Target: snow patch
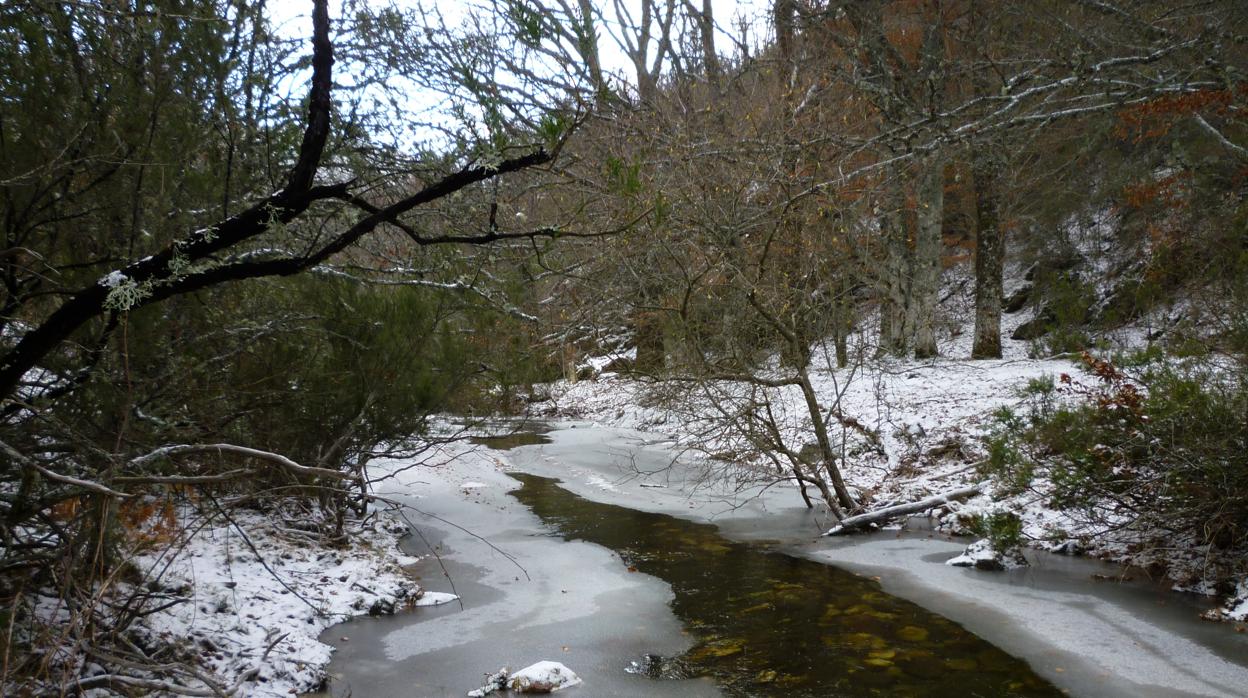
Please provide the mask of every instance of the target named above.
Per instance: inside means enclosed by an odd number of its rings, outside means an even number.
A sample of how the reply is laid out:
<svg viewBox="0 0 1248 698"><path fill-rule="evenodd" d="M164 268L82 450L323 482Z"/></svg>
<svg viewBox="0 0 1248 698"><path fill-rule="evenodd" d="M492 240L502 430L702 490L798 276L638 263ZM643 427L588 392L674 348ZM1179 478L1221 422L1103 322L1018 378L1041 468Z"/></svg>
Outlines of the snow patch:
<svg viewBox="0 0 1248 698"><path fill-rule="evenodd" d="M426 591L415 601L414 605L419 607L440 605L459 599L457 595L449 593L441 592Z"/></svg>
<svg viewBox="0 0 1248 698"><path fill-rule="evenodd" d="M470 691L467 695L471 698L482 698L498 691L509 690L519 693L538 694L547 694L581 684L582 680L566 666L561 663L553 661L541 661L510 674L507 666L487 676L486 682L481 688Z"/></svg>
<svg viewBox="0 0 1248 698"><path fill-rule="evenodd" d="M98 280L98 285L108 288L116 288L126 283L130 278L119 270L113 270Z"/></svg>
<svg viewBox="0 0 1248 698"><path fill-rule="evenodd" d="M1248 577L1239 581L1236 591L1232 596L1223 606L1211 610L1204 614L1205 618L1212 620L1222 620L1236 622L1248 622Z"/></svg>

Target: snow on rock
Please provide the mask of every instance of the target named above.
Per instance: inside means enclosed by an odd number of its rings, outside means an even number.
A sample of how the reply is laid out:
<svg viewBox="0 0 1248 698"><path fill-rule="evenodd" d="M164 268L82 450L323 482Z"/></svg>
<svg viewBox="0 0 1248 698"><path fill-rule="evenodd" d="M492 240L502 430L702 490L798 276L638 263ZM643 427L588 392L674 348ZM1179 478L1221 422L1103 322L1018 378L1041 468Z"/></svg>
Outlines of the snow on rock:
<svg viewBox="0 0 1248 698"><path fill-rule="evenodd" d="M971 567L982 570L993 571L1000 571L1028 566L1028 563L1019 550L1015 549L1003 551L996 550L989 539L981 539L970 544L962 554L946 561L947 565L959 567Z"/></svg>
<svg viewBox="0 0 1248 698"><path fill-rule="evenodd" d="M461 483L460 488L463 489L468 490L485 488L489 487L489 484L473 481Z"/></svg>
<svg viewBox="0 0 1248 698"><path fill-rule="evenodd" d="M494 673L487 676L486 682L483 686L468 693L469 698L482 698L498 691L509 690L519 693L538 694L547 694L581 684L582 680L566 666L559 662L551 661L541 661L512 673L505 667Z"/></svg>
<svg viewBox="0 0 1248 698"><path fill-rule="evenodd" d="M566 666L561 663L553 661L540 661L518 671L511 675L507 683L509 689L521 693L549 693L581 684L581 679Z"/></svg>
<svg viewBox="0 0 1248 698"><path fill-rule="evenodd" d="M481 688L472 690L467 694L469 698L482 698L491 694L497 691L505 690L509 672L508 667L502 667L501 669L487 676L485 684Z"/></svg>
<svg viewBox="0 0 1248 698"><path fill-rule="evenodd" d="M1207 619L1240 622L1248 622L1248 577L1240 581L1234 594L1223 606L1211 610L1202 615Z"/></svg>

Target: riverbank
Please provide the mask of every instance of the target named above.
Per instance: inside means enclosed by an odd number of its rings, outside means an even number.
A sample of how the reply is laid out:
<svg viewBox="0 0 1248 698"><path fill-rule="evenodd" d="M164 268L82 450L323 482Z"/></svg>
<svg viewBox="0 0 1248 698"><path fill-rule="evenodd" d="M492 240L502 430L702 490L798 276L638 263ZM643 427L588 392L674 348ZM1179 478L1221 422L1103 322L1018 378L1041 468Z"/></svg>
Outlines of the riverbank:
<svg viewBox="0 0 1248 698"><path fill-rule="evenodd" d="M976 466L986 458L984 438L995 426L994 414L1003 409L1020 411L1028 386L1058 381L1063 374L1080 375L1078 363L1066 358L1028 359L1029 343L1007 339L1004 359L970 361L940 358L929 360L872 360L844 369L830 368L831 362L817 361L810 378L825 412L842 417L831 437L848 455L840 468L850 490L871 509L920 500L986 479ZM1165 531L1107 527L1083 511L1054 508L1051 483L1039 474L1027 489L1008 493L990 488L981 495L935 510L934 527L944 533L969 534L976 518L1007 512L1019 517L1021 541L1036 549L1075 553L1149 569L1151 575L1181 591L1222 598L1221 606L1209 610L1208 619L1248 624L1248 579L1227 579L1227 570L1236 568L1237 551L1219 549ZM796 486L777 471L765 452L753 450L734 425L731 410L709 398L671 399L672 385L602 371L587 380L562 381L546 386L546 400L532 404L531 413L545 418L587 420L601 425L652 432L668 439L672 448L697 463L704 479L748 483L765 481L800 501ZM771 389L767 399L779 437L794 451L814 447L816 438L799 389L791 386ZM946 357L969 354L968 332L946 338L941 350ZM1122 350L1139 344L1141 333L1126 330L1104 340ZM590 374L611 364L604 358L585 362ZM731 387L705 391L731 393ZM825 517L826 529L836 522Z"/></svg>
<svg viewBox="0 0 1248 698"><path fill-rule="evenodd" d="M325 629L359 615L379 616L451 600L450 595L424 592L403 569L420 559L402 552L397 541L408 532L405 522L388 512L374 511L366 519L346 521L342 543L328 546L316 533L293 528L277 513L240 508L170 533L171 539L153 548L150 540L132 561L165 594L167 606L138 618L134 627L136 634L168 657L195 655L208 672L204 678L237 691L236 696L285 697L320 686L333 648L317 639Z"/></svg>

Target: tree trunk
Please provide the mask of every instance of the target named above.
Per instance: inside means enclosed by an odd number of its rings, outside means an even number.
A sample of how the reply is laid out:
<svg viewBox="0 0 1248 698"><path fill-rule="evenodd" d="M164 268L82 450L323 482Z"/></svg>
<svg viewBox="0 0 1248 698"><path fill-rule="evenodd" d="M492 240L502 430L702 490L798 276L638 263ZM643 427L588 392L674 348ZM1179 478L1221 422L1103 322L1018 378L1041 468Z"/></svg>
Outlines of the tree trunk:
<svg viewBox="0 0 1248 698"><path fill-rule="evenodd" d="M796 0L774 0L772 10L774 27L781 60L787 62L792 59L796 29L796 18L798 7ZM787 67L782 69L787 72Z"/></svg>
<svg viewBox="0 0 1248 698"><path fill-rule="evenodd" d="M858 505L849 492L837 465L837 457L832 448L826 424L806 367L802 367L798 373L799 382L814 429L825 469L835 491L836 501L828 500L829 506L838 520L844 518L840 508L852 511Z"/></svg>
<svg viewBox="0 0 1248 698"><path fill-rule="evenodd" d="M883 262L881 285L879 355L902 356L906 353L910 331L907 321L911 292L911 273L912 255L906 217L904 213L905 198L899 173L894 173L894 179L889 185L892 189L887 206L880 218L881 232L885 242L885 258Z"/></svg>
<svg viewBox="0 0 1248 698"><path fill-rule="evenodd" d="M835 297L833 303L833 319L834 327L833 336L835 347L837 368L845 368L848 364L848 338L851 321L851 310L848 296L849 292L849 285L843 276L837 280Z"/></svg>
<svg viewBox="0 0 1248 698"><path fill-rule="evenodd" d="M799 469L795 466L792 467L792 472L798 484L801 497L802 498L807 509L813 509L814 507L807 490L807 484L805 479Z"/></svg>
<svg viewBox="0 0 1248 698"><path fill-rule="evenodd" d="M653 311L637 311L633 318L636 348L635 370L641 373L655 374L661 372L665 366L665 360L664 333L656 315Z"/></svg>
<svg viewBox="0 0 1248 698"><path fill-rule="evenodd" d="M837 333L834 338L837 368L843 369L847 367L849 361L848 350L848 328L847 323L839 323Z"/></svg>
<svg viewBox="0 0 1248 698"><path fill-rule="evenodd" d="M597 39L597 29L594 22L595 12L591 0L578 0L578 8L580 12L580 25L574 28L574 34L577 39L577 49L581 57L585 61L595 93L594 97L595 103L600 104L609 93L609 88L603 73Z"/></svg>
<svg viewBox="0 0 1248 698"><path fill-rule="evenodd" d="M694 19L699 31L699 41L702 54L704 73L711 90L719 92L721 70L718 56L715 45L715 26L711 0L702 0L701 10L697 9L692 0L685 0L686 8L690 17Z"/></svg>
<svg viewBox="0 0 1248 698"><path fill-rule="evenodd" d="M999 218L999 186L997 181L1001 172L1000 160L995 153L981 152L976 158L973 176L976 202L975 301L975 329L972 359L1000 358L1002 354L1000 327L1003 291L1004 233Z"/></svg>
<svg viewBox="0 0 1248 698"><path fill-rule="evenodd" d="M944 160L939 157L933 157L926 162L920 177L917 190L916 233L913 273L912 314L914 331L913 340L915 358L929 358L938 355L934 329L934 319L941 279L943 242L941 237L943 214Z"/></svg>

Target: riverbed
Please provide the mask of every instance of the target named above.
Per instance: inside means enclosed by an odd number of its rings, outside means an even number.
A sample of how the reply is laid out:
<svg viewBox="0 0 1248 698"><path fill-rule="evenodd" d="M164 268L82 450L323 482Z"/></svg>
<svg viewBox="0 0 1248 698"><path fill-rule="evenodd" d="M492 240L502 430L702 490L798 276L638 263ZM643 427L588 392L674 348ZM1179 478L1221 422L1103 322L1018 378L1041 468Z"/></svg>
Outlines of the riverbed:
<svg viewBox="0 0 1248 698"><path fill-rule="evenodd" d="M332 628L323 639L338 647L331 670L334 696L463 696L493 670L547 660L562 661L586 681L570 692L593 696L778 695L964 695L1237 696L1248 683L1248 639L1228 626L1197 621L1203 602L1139 582L1093 581L1093 574L1112 577L1121 571L1092 561L1040 554L1029 569L994 574L944 566L963 544L927 534L880 533L838 540L817 536L827 523L803 507L794 493L783 489L734 491L679 462L667 445L644 433L566 423L527 444L491 442L506 453L483 448L446 468L402 472L387 492L413 505L411 552L431 555L415 570L426 588L459 594L463 602L384 619L364 619Z"/></svg>

